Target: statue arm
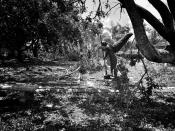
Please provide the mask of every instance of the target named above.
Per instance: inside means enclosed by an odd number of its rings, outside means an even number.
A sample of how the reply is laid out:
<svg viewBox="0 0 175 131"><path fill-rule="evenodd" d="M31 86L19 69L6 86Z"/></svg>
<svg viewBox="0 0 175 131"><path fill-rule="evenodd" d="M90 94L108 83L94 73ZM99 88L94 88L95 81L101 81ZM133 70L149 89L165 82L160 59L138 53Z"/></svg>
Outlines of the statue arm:
<svg viewBox="0 0 175 131"><path fill-rule="evenodd" d="M113 50L115 53L119 51L127 42L129 39L133 34L131 33L129 33L127 34L119 40L113 45Z"/></svg>

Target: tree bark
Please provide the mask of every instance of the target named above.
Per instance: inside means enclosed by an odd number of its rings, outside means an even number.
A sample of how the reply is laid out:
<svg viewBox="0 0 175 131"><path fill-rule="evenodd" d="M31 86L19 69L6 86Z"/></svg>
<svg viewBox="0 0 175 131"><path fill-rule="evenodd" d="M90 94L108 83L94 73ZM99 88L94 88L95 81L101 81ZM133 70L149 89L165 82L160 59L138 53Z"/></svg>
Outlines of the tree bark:
<svg viewBox="0 0 175 131"><path fill-rule="evenodd" d="M173 19L172 15L169 10L167 6L160 0L148 0L155 8L159 13L165 26L168 31L173 31L174 30Z"/></svg>
<svg viewBox="0 0 175 131"><path fill-rule="evenodd" d="M119 51L127 42L129 38L134 34L131 33L129 33L124 36L124 37L117 41L118 42L113 45L113 50L115 53Z"/></svg>
<svg viewBox="0 0 175 131"><path fill-rule="evenodd" d="M137 9L141 17L146 20L149 24L153 26L153 29L154 27L156 31L166 40L167 40L170 44L171 45L166 48L167 50L173 52L171 51L175 50L175 42L174 44L175 38L175 34L174 27L170 27L168 28L163 25L159 20L148 11L142 7L138 5L136 5L137 7ZM173 21L173 17L171 17L172 21ZM172 26L174 25L170 25L168 26ZM170 17L168 18L169 20L170 18Z"/></svg>
<svg viewBox="0 0 175 131"><path fill-rule="evenodd" d="M168 6L174 19L175 19L175 0L167 0Z"/></svg>
<svg viewBox="0 0 175 131"><path fill-rule="evenodd" d="M138 11L141 17L146 20L149 24L153 26L153 27L164 39L168 41L169 39L167 35L167 31L164 25L153 15L148 11L142 7L138 5L136 5Z"/></svg>

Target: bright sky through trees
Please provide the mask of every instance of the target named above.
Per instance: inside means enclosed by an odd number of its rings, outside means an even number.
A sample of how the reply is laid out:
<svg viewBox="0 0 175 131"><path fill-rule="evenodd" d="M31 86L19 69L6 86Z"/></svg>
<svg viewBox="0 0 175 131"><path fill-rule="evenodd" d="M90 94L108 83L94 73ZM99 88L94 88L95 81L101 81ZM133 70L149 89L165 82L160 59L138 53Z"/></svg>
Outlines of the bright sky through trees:
<svg viewBox="0 0 175 131"><path fill-rule="evenodd" d="M125 25L130 23L130 21L127 15L127 13L124 9L120 15L120 13L121 9L120 11L120 6L118 6L111 10L111 11L109 16L103 19L103 24L107 27L109 27L111 23L112 20L115 23L119 22L121 25ZM160 17L158 13L150 3L146 0L135 0L136 3L142 6L148 10L154 15L158 18L160 18ZM94 2L93 4L92 0L87 0L87 13L83 15L85 16L91 11L96 11L98 5L98 1L96 0L96 4L94 6ZM110 0L110 3L111 7L118 3L117 0ZM105 0L100 0L103 2L101 3L105 3L107 1ZM161 0L165 3L166 3L166 0ZM105 7L104 8L105 10Z"/></svg>

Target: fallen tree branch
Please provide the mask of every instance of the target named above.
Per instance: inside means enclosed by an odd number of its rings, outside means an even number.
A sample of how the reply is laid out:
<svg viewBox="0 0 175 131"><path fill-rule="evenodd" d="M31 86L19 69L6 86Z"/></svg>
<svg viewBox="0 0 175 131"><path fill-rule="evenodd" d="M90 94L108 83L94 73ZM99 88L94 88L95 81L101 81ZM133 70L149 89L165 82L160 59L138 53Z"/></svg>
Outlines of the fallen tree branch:
<svg viewBox="0 0 175 131"><path fill-rule="evenodd" d="M59 77L59 79L65 79L63 78L68 77L74 73L78 71L79 71L80 67L81 66L77 67L76 69L71 72L66 74Z"/></svg>
<svg viewBox="0 0 175 131"><path fill-rule="evenodd" d="M134 34L131 33L127 33L126 35L116 42L113 46L113 50L115 53L119 51L127 42L129 38Z"/></svg>

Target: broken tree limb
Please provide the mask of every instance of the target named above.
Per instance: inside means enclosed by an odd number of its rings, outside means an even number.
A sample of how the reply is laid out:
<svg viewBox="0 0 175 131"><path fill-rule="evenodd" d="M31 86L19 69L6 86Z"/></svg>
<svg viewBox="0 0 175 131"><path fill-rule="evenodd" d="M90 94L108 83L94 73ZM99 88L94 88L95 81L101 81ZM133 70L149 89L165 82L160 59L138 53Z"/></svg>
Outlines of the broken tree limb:
<svg viewBox="0 0 175 131"><path fill-rule="evenodd" d="M74 70L73 71L59 77L59 79L64 79L62 78L68 77L78 71L79 71L80 67L81 66L78 67Z"/></svg>
<svg viewBox="0 0 175 131"><path fill-rule="evenodd" d="M113 45L113 49L114 53L118 52L127 42L129 39L133 34L131 33L127 33L126 35L119 40Z"/></svg>

